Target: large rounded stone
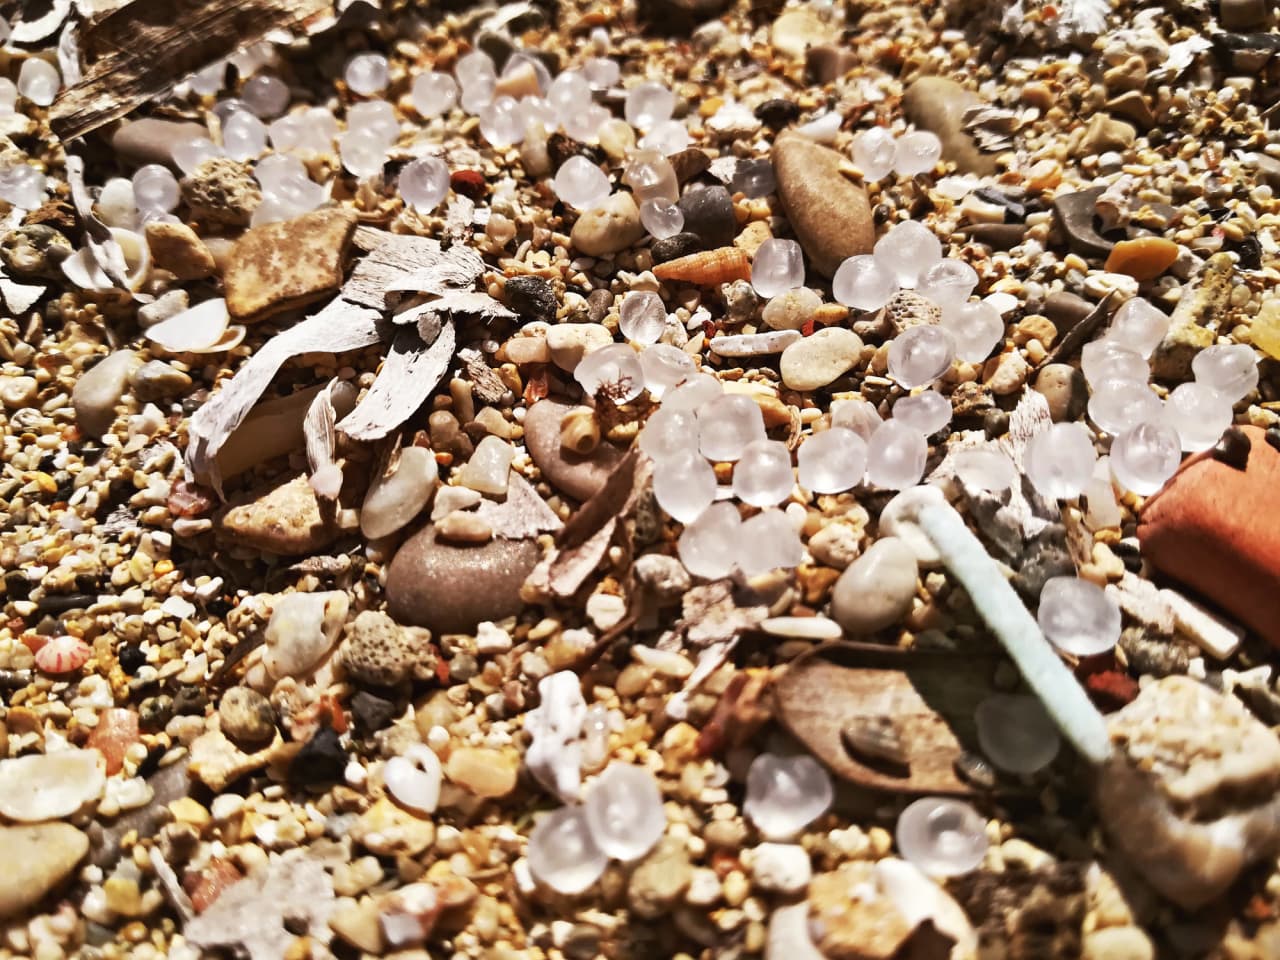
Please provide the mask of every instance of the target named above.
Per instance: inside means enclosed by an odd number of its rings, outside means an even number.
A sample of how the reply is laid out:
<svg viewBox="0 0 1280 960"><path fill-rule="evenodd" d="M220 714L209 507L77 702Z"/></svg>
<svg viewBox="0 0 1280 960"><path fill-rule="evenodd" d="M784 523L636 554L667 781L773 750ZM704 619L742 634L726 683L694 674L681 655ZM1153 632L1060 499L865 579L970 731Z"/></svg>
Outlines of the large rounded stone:
<svg viewBox="0 0 1280 960"><path fill-rule="evenodd" d="M687 190L677 204L684 217L684 233L694 234L705 248L713 248L730 245L739 230L731 196L727 188L719 184L702 187L693 187Z"/></svg>
<svg viewBox="0 0 1280 960"><path fill-rule="evenodd" d="M458 546L437 542L434 526L428 526L407 540L394 557L388 572L386 588L389 612L398 621L428 628L437 633L471 632L480 621L495 620L518 613L522 607L520 592L521 586L540 558L539 548L533 540L513 540L495 539L480 546Z"/></svg>
<svg viewBox="0 0 1280 960"><path fill-rule="evenodd" d="M922 77L911 84L903 95L902 106L908 120L918 127L931 131L942 141L942 159L955 163L959 171L984 176L996 171L996 154L981 152L972 136L964 129L964 114L971 107L980 103L978 96L954 81L939 77Z"/></svg>
<svg viewBox="0 0 1280 960"><path fill-rule="evenodd" d="M870 205L865 191L854 184L839 171L844 158L836 151L798 136L780 136L772 148L771 157L775 170L778 194L791 225L805 252L816 269L825 276L831 277L844 259L854 255L870 253L876 240Z"/></svg>
<svg viewBox="0 0 1280 960"><path fill-rule="evenodd" d="M549 483L559 491L581 501L587 500L602 488L609 475L624 456L624 452L609 442L602 442L589 454L580 455L564 449L561 443L560 425L564 415L575 406L555 399L544 399L530 407L523 423L525 445L531 457Z"/></svg>
<svg viewBox="0 0 1280 960"><path fill-rule="evenodd" d="M0 850L4 850L6 867L0 874L0 919L7 919L37 903L70 874L89 849L89 840L85 833L68 824L53 822L28 826L0 827Z"/></svg>
<svg viewBox="0 0 1280 960"><path fill-rule="evenodd" d="M875 543L841 574L834 587L831 608L833 617L846 632L853 634L872 633L899 622L911 608L918 574L916 555L904 541L895 537L885 537Z"/></svg>

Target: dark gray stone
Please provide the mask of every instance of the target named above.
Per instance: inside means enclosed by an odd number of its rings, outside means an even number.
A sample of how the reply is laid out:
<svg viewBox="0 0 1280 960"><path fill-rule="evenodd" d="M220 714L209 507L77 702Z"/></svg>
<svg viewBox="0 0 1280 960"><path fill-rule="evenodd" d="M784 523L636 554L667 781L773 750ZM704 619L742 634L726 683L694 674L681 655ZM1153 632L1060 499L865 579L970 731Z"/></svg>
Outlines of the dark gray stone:
<svg viewBox="0 0 1280 960"><path fill-rule="evenodd" d="M684 217L684 232L696 235L704 247L711 248L731 245L737 233L738 226L730 193L725 186L716 185L704 187L691 187L680 199L678 205Z"/></svg>

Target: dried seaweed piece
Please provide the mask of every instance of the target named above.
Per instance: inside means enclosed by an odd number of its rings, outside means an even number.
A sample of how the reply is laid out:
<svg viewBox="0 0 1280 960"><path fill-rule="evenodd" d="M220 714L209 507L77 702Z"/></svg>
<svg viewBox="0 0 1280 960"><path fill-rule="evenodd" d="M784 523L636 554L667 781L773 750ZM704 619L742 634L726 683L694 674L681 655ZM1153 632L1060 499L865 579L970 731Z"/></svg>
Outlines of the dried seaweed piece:
<svg viewBox="0 0 1280 960"><path fill-rule="evenodd" d="M126 115L146 101L167 91L176 81L243 46L254 43L272 30L296 28L308 19L331 10L331 0L136 0L85 29L81 43L87 68L81 81L63 90L49 111L50 126L64 143ZM49 33L62 24L60 18Z"/></svg>
<svg viewBox="0 0 1280 960"><path fill-rule="evenodd" d="M972 787L956 775L956 764L967 750L978 750L973 710L990 693L995 658L976 657L969 653L906 651L870 644L832 643L797 658L775 683L777 710L780 722L836 774L866 788L916 794L968 794ZM888 717L897 736L896 764L885 764L883 757L868 758L847 748L848 732L878 729ZM868 741L865 736L858 741L863 747Z"/></svg>
<svg viewBox="0 0 1280 960"><path fill-rule="evenodd" d="M452 321L444 324L435 341L428 346L413 329L401 328L395 334L391 348L373 385L354 410L337 425L337 429L355 440L376 440L386 436L413 415L441 381L453 359L456 343L456 332Z"/></svg>

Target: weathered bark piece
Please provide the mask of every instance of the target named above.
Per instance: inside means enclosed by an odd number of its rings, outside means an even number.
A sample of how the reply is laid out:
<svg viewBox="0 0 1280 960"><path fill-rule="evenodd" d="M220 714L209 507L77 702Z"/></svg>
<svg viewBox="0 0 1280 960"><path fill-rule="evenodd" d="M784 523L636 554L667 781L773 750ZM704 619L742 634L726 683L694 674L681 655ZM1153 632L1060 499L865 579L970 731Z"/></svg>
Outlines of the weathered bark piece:
<svg viewBox="0 0 1280 960"><path fill-rule="evenodd" d="M355 440L376 440L384 437L413 415L441 381L453 359L456 346L456 331L451 321L444 324L433 344L426 345L413 329L401 329L396 333L390 350L372 387L352 412L336 425L338 430Z"/></svg>
<svg viewBox="0 0 1280 960"><path fill-rule="evenodd" d="M168 90L174 82L241 47L256 42L272 30L295 28L309 19L331 11L331 0L136 0L86 29L80 40L86 67L82 81L64 89L50 110L50 125L64 143L124 116L148 100Z"/></svg>

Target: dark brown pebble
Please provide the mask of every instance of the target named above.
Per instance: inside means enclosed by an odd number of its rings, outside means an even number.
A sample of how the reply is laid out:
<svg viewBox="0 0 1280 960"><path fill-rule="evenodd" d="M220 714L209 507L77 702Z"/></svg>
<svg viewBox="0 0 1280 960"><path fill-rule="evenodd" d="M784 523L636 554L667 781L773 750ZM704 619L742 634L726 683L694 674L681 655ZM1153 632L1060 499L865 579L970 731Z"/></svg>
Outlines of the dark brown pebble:
<svg viewBox="0 0 1280 960"><path fill-rule="evenodd" d="M1212 450L1214 458L1238 470L1246 469L1251 448L1250 438L1240 428L1232 427L1226 430Z"/></svg>

